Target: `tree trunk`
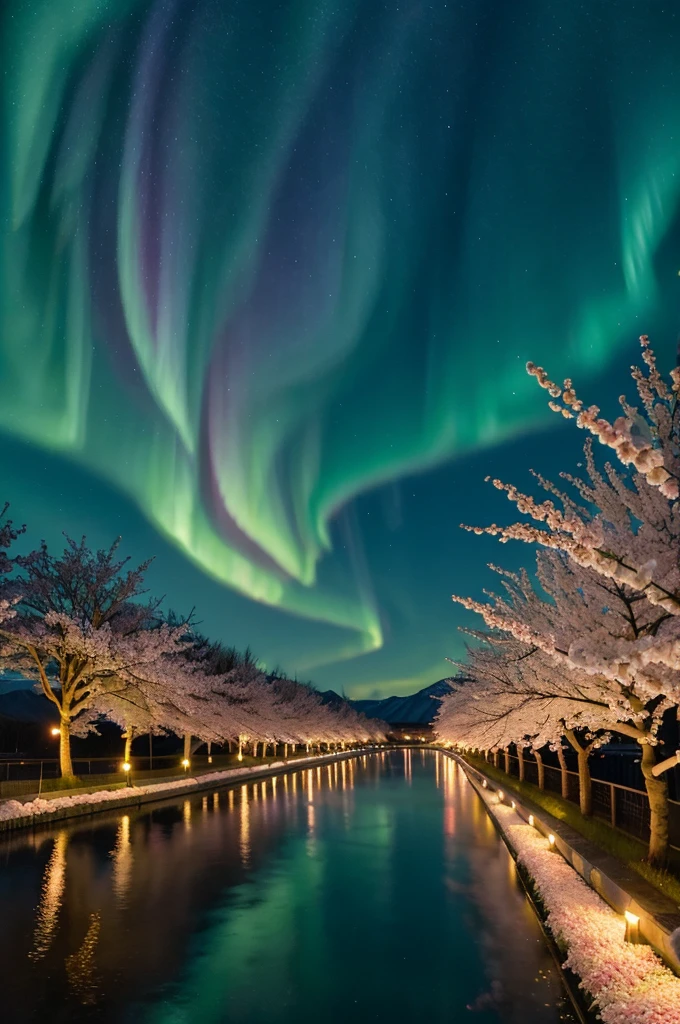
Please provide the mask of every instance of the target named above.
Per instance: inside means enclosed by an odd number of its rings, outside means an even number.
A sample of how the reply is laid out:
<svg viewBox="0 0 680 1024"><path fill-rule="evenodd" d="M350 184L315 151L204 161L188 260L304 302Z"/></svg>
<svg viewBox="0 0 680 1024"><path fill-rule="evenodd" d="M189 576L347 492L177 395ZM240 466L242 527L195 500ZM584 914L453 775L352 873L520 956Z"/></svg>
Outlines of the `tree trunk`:
<svg viewBox="0 0 680 1024"><path fill-rule="evenodd" d="M563 799L568 799L569 791L567 768L565 755L561 743L559 744L557 751L560 766L561 778L561 794Z"/></svg>
<svg viewBox="0 0 680 1024"><path fill-rule="evenodd" d="M288 756L288 744L286 743L284 743L284 760L286 760Z"/></svg>
<svg viewBox="0 0 680 1024"><path fill-rule="evenodd" d="M190 733L184 733L184 752L183 756L185 760L190 760L191 754L191 741L192 737Z"/></svg>
<svg viewBox="0 0 680 1024"><path fill-rule="evenodd" d="M504 769L506 774L510 775L510 760L509 749L505 747L504 754Z"/></svg>
<svg viewBox="0 0 680 1024"><path fill-rule="evenodd" d="M517 749L517 753L519 765L519 780L524 782L525 776L525 769L524 748L518 745L516 749Z"/></svg>
<svg viewBox="0 0 680 1024"><path fill-rule="evenodd" d="M579 782L579 801L581 813L586 817L592 814L592 786L588 760L591 746L583 747L572 730L565 730L565 736L577 755Z"/></svg>
<svg viewBox="0 0 680 1024"><path fill-rule="evenodd" d="M60 765L61 778L73 778L74 774L71 756L70 739L70 722L68 718L61 717L60 726L60 743L59 747Z"/></svg>
<svg viewBox="0 0 680 1024"><path fill-rule="evenodd" d="M254 741L252 746L253 752L253 757L257 759L258 753L258 749L259 743Z"/></svg>
<svg viewBox="0 0 680 1024"><path fill-rule="evenodd" d="M669 814L667 781L665 776L656 777L652 774L652 770L656 763L656 756L654 748L647 743L641 743L642 760L641 766L650 807L650 838L648 852L648 861L655 865L663 865L666 859L668 851L668 818Z"/></svg>
<svg viewBox="0 0 680 1024"><path fill-rule="evenodd" d="M228 752L230 755L232 752L232 742L231 740L227 740Z"/></svg>
<svg viewBox="0 0 680 1024"><path fill-rule="evenodd" d="M129 763L131 754L131 745L133 737L134 731L131 727L128 727L126 731L122 734L125 740L124 755L124 763Z"/></svg>
<svg viewBox="0 0 680 1024"><path fill-rule="evenodd" d="M580 812L586 817L592 815L592 789L591 778L589 768L589 751L582 749L577 752L579 779L579 792Z"/></svg>
<svg viewBox="0 0 680 1024"><path fill-rule="evenodd" d="M545 786L545 770L542 756L539 751L534 751L534 755L536 760L538 776L538 785L539 789L544 790Z"/></svg>
<svg viewBox="0 0 680 1024"><path fill-rule="evenodd" d="M494 752L494 760L493 762L495 767L498 768L499 766L499 753L500 753L498 749L497 748Z"/></svg>

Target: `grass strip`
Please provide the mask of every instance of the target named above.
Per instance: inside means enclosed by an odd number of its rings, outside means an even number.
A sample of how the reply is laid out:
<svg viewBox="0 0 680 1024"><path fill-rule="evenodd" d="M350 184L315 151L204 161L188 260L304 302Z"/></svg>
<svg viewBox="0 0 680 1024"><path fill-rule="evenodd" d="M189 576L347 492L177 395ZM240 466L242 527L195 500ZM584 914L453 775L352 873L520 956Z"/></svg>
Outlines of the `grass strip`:
<svg viewBox="0 0 680 1024"><path fill-rule="evenodd" d="M634 870L647 881L671 899L680 907L680 880L676 857L667 870L653 867L646 862L647 847L645 843L614 828L602 820L584 817L574 804L553 793L549 793L528 782L518 780L481 758L466 753L465 759L473 766L501 784L503 788L513 789L519 796L524 796L553 816L571 827L603 850L615 856Z"/></svg>

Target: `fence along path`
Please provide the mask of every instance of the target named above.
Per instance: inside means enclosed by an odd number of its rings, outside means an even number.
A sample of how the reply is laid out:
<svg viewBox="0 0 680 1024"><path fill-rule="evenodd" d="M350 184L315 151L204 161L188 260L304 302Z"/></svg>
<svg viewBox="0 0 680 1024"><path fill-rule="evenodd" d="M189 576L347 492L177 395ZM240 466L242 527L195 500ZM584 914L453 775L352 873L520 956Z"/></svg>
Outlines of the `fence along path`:
<svg viewBox="0 0 680 1024"><path fill-rule="evenodd" d="M616 783L593 778L591 782L592 788L592 815L606 821L614 827L627 834L647 842L650 834L649 824L650 814L648 799L644 791ZM669 800L669 836L672 849L680 851L680 801ZM562 769L543 764L544 791L562 795ZM567 784L567 800L579 806L579 778L577 772L566 770ZM537 762L525 752L524 759L524 780L539 787L539 771ZM510 775L519 779L519 759L514 755L508 755ZM505 768L505 755L500 753L498 767Z"/></svg>

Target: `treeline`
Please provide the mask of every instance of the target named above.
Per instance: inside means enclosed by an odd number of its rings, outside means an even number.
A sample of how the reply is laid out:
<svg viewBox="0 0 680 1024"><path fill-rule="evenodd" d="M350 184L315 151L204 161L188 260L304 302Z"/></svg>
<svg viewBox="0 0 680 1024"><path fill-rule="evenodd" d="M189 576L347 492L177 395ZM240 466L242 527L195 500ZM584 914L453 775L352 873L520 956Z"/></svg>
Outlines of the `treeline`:
<svg viewBox="0 0 680 1024"><path fill-rule="evenodd" d="M118 555L118 541L105 550L92 551L84 541L67 540L63 552L54 555L44 542L28 555L13 555L14 543L25 528L15 528L5 509L0 516L0 669L16 671L32 679L59 712L61 776L72 777L71 736L95 732L104 719L118 724L125 738L124 758L127 762L133 737L145 734L173 733L184 738L186 758L197 743L237 745L239 754L247 743L255 755L277 745L336 748L359 742L384 742L384 723L369 720L345 701L326 705L316 691L281 673L267 675L248 651L243 653L200 635L191 615L186 618L162 611L161 602L148 597L143 583L150 561L134 568Z"/></svg>
<svg viewBox="0 0 680 1024"><path fill-rule="evenodd" d="M585 472L580 476L562 473L562 487L537 475L535 480L546 496L542 501L498 480L492 481L526 518L510 526L463 527L495 536L502 542L517 540L538 546L535 573L510 573L495 567L501 589L482 602L454 596L454 600L483 617L486 629L469 631L468 660L457 667L466 675L442 701L435 727L439 738L460 747L489 751L532 748L539 760L546 745L562 756L565 743L578 755L581 812L591 814L590 753L614 735L637 742L651 813L650 862L663 863L668 852L668 794L665 770L679 762L677 752L663 751L660 736L661 723L676 719L680 690L680 369L674 367L667 381L661 375L646 335L641 339L644 368L632 368L639 404L634 407L621 398L622 414L613 423L602 417L598 407L583 404L569 379L556 385L541 368L529 363L527 369L548 392L550 408L588 432L612 453L620 465L597 465L590 437L585 446Z"/></svg>

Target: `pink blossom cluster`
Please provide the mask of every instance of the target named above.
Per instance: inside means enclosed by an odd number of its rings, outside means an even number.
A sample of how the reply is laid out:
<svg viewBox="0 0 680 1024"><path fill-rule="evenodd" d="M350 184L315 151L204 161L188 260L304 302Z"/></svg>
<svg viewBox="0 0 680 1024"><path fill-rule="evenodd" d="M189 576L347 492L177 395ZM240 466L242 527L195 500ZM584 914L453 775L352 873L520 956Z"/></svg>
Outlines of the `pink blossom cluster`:
<svg viewBox="0 0 680 1024"><path fill-rule="evenodd" d="M549 379L545 369L527 362L527 371L552 396L548 407L569 419L576 417L577 425L593 434L603 444L613 449L622 463L632 466L651 486L658 487L666 499L675 500L680 496L679 482L673 465L667 465L660 428L665 425L669 407L677 399L680 388L680 371L676 367L671 373L671 387L667 386L658 371L654 354L647 336L643 335L639 338L643 351L643 359L648 369L647 377L635 368L632 374L647 414L647 431L634 431L641 421L637 410L628 406L624 398L620 400L626 415L619 417L612 423L600 416L600 408L595 405L586 408L577 396L570 379L566 379L562 387Z"/></svg>
<svg viewBox="0 0 680 1024"><path fill-rule="evenodd" d="M513 809L484 794L487 805L502 827L520 862L528 871L547 910L547 924L556 940L568 950L565 965L579 977L581 986L593 999L605 1024L680 1024L680 979L669 970L649 946L625 942L625 923L559 854L551 850L546 839L534 828L524 823Z"/></svg>

